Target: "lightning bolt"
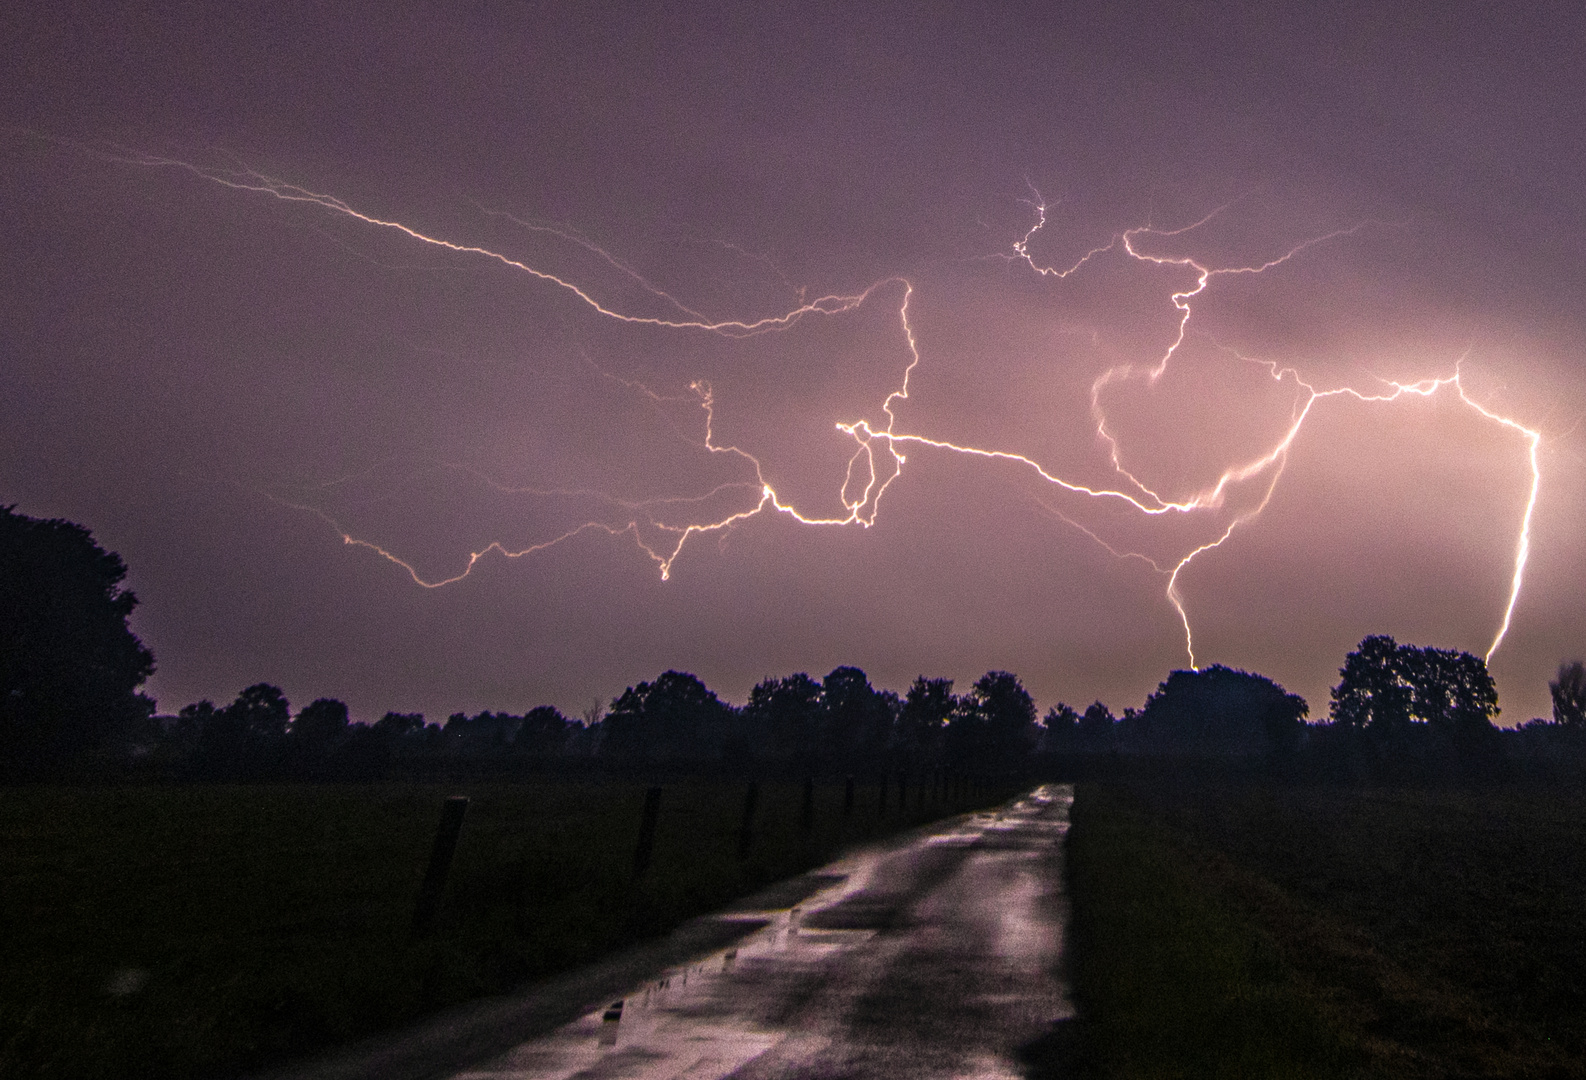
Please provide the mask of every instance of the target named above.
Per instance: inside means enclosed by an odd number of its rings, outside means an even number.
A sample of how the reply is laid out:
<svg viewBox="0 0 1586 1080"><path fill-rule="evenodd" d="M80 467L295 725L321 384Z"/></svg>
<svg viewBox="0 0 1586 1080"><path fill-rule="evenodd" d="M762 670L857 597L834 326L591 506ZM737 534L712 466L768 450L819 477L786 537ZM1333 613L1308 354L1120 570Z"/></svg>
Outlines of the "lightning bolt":
<svg viewBox="0 0 1586 1080"><path fill-rule="evenodd" d="M224 172L177 159L136 154L118 159L134 165L183 170L210 182L241 191L266 195L281 201L311 204L377 228L395 231L413 240L458 254L485 258L569 292L602 316L626 323L678 330L702 330L738 339L789 328L807 316L839 314L859 308L875 290L898 279L885 279L856 294L830 294L802 303L784 314L755 320L715 319L699 315L663 290L649 284L622 263L583 238L550 227L533 226L514 218L519 224L557 234L599 255L640 282L645 288L674 307L682 318L629 314L608 307L581 286L565 278L481 246L460 243L433 236L401 222L362 213L334 196L320 193L250 170Z"/></svg>
<svg viewBox="0 0 1586 1080"><path fill-rule="evenodd" d="M1514 419L1497 413L1470 398L1456 376L1455 383L1462 401L1489 419L1521 434L1526 440L1531 479L1526 504L1516 542L1510 590L1502 621L1484 657L1489 662L1502 643L1511 626L1514 610L1518 602L1524 579L1524 574L1530 551L1530 530L1540 489L1541 473L1539 458L1541 442L1541 432L1523 425Z"/></svg>
<svg viewBox="0 0 1586 1080"><path fill-rule="evenodd" d="M1490 661L1508 633L1523 584L1530 547L1530 529L1540 488L1540 432L1471 398L1461 379L1462 356L1450 376L1408 384L1389 381L1387 393L1369 394L1345 387L1320 392L1303 380L1295 369L1262 360L1276 381L1291 376L1306 396L1281 439L1267 452L1224 471L1214 484L1180 501L1168 500L1146 486L1123 465L1117 440L1108 428L1101 395L1109 384L1136 374L1134 365L1118 365L1104 371L1091 385L1091 409L1099 439L1107 445L1112 466L1146 501L1116 490L1097 490L1063 481L1023 455L983 450L927 440L919 440L954 452L1002 458L1032 467L1042 479L1070 491L1097 497L1122 498L1145 514L1181 512L1221 507L1230 486L1269 472L1269 481L1256 507L1233 518L1216 539L1191 549L1169 572L1166 596L1180 617L1191 667L1196 667L1193 632L1183 596L1178 589L1179 575L1196 557L1225 543L1235 530L1258 517L1271 500L1291 448L1317 400L1344 395L1363 402L1392 402L1406 393L1426 397L1453 385L1462 401L1484 417L1524 436L1528 447L1530 484L1516 544L1509 592L1502 619L1484 657ZM1106 244L1091 248L1075 262L1063 268L1040 265L1031 253L1030 244L1047 223L1047 206L1036 191L1034 224L1012 247L1015 257L1040 276L1064 279L1076 273L1097 256L1119 249L1136 261L1188 269L1195 273L1194 288L1172 293L1169 300L1179 313L1175 336L1146 377L1154 384L1164 373L1185 340L1193 310L1190 301L1206 291L1215 277L1264 273L1287 262L1312 247L1357 233L1368 221L1305 240L1272 259L1250 266L1211 268L1190 257L1170 257L1148 254L1135 245L1141 237L1178 236L1202 227L1226 209L1220 206L1192 224L1170 231L1140 225L1117 234ZM1101 542L1088 528L1081 531Z"/></svg>
<svg viewBox="0 0 1586 1080"><path fill-rule="evenodd" d="M724 532L769 509L807 526L873 526L884 494L901 475L909 445L1022 467L1042 482L1071 495L1120 503L1147 517L1213 511L1225 506L1231 488L1259 479L1263 483L1254 506L1229 519L1212 539L1192 548L1168 568L1143 555L1114 548L1093 531L1052 507L1045 507L1120 558L1141 558L1167 577L1165 596L1180 618L1191 667L1196 666L1194 634L1179 578L1194 559L1227 543L1238 529L1258 518L1271 501L1293 445L1317 402L1345 396L1366 403L1390 403L1406 395L1427 397L1451 387L1463 403L1483 417L1520 435L1528 445L1531 484L1516 543L1509 593L1503 616L1486 654L1490 661L1509 631L1522 588L1530 547L1530 529L1540 488L1541 432L1472 398L1461 379L1462 356L1449 375L1409 384L1383 380L1383 390L1374 394L1343 386L1319 391L1294 369L1272 361L1241 358L1266 367L1274 381L1292 380L1297 392L1289 426L1271 447L1224 470L1212 484L1177 499L1155 491L1126 466L1118 439L1108 423L1104 400L1108 387L1142 375L1152 385L1166 372L1189 334L1194 304L1220 277L1266 274L1319 245L1349 237L1370 223L1363 222L1308 239L1263 262L1216 268L1191 257L1154 254L1148 250L1150 239L1183 236L1205 225L1227 209L1221 206L1190 225L1170 230L1145 225L1123 230L1064 267L1042 265L1030 247L1048 223L1048 206L1035 192L1033 225L1002 256L1047 279L1067 280L1103 254L1118 253L1134 261L1187 271L1193 283L1167 297L1178 316L1171 341L1149 367L1123 363L1103 371L1090 386L1090 406L1096 434L1120 483L1113 487L1098 487L1066 479L1025 454L997 448L966 445L901 430L894 407L909 399L910 380L922 358L909 314L915 286L904 277L886 277L859 291L804 299L780 313L756 319L714 318L686 304L577 231L480 208L530 230L554 235L602 260L666 308L666 315L621 311L572 279L484 247L448 240L396 220L362 212L338 198L249 169L219 170L182 160L119 150L106 155L133 166L178 170L237 191L307 205L459 255L487 260L572 295L600 316L625 323L740 338L785 331L806 318L851 314L886 289L899 290L898 321L908 357L897 387L881 402L882 426L863 419L836 422L835 430L855 443L836 496L843 511L827 516L805 513L777 493L757 457L740 447L715 441L715 399L709 382L696 381L688 388L702 415L703 434L696 444L712 455L727 455L746 463L756 479L723 485L704 496L626 501L582 490L629 515L626 521L588 521L518 549L496 540L470 553L459 574L427 579L411 563L381 545L355 536L321 508L273 495L277 502L320 516L349 545L365 548L403 568L417 585L436 589L462 580L492 551L512 560L543 551L590 531L631 536L667 581L676 559L692 536ZM665 519L660 510L687 503L696 505L733 487L754 493L752 504L710 522L680 524ZM669 400L636 383L622 384L657 401ZM646 527L668 538L664 546L644 540ZM572 492L501 489L538 494Z"/></svg>

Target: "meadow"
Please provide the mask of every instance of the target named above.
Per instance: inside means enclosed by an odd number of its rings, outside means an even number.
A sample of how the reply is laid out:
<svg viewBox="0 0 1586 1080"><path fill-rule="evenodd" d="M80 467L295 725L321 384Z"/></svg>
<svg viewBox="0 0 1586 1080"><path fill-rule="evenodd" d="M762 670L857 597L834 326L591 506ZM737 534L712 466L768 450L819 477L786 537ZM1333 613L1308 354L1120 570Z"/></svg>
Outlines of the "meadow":
<svg viewBox="0 0 1586 1080"><path fill-rule="evenodd" d="M1075 992L1085 1018L1081 1041L1093 1076L1179 1076L1586 1077L1586 798L1578 790L1519 785L1366 789L1158 778L1152 782L1085 783L1078 788L1070 846Z"/></svg>
<svg viewBox="0 0 1586 1080"><path fill-rule="evenodd" d="M401 1025L449 1004L502 991L656 935L744 894L827 861L843 848L976 804L911 790L907 814L898 811L896 789L882 816L876 786L860 784L852 812L845 813L842 783L816 785L811 826L804 828L802 783L762 783L749 855L739 858L745 785L697 780L666 784L650 867L636 877L634 857L645 795L643 784L606 780L530 782L21 787L0 790L0 1076L98 1078L223 1076ZM411 919L445 798L457 793L471 798L435 931L410 942ZM1007 793L987 791L979 805Z"/></svg>

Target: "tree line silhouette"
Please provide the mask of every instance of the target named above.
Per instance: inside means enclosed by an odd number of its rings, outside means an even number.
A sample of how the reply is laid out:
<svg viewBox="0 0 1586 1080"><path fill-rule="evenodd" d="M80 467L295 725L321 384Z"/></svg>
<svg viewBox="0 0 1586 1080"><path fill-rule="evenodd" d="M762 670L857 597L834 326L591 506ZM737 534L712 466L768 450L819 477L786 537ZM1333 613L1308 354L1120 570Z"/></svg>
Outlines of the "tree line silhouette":
<svg viewBox="0 0 1586 1080"><path fill-rule="evenodd" d="M1345 658L1326 721L1308 722L1309 704L1267 677L1218 665L1172 672L1140 707L1116 716L1099 700L1081 711L1061 702L1039 718L1031 696L1014 673L990 670L959 694L952 679L917 677L903 695L875 687L858 667L839 666L819 680L804 672L760 681L740 707L723 701L692 673L668 671L573 719L545 704L519 714L487 711L430 723L422 714L389 712L374 724L355 723L339 699L318 698L295 714L280 688L263 682L247 687L228 705L199 701L163 717L139 688L154 671L154 657L126 624L138 599L123 587L126 565L74 522L34 519L0 506L0 777L13 780L91 773L173 779L359 779L532 769L574 769L824 775L951 769L969 772L1052 774L1130 758L1217 761L1350 781L1491 778L1525 771L1586 780L1586 665L1563 663L1550 687L1555 717L1505 732L1492 724L1499 712L1496 688L1482 659L1466 652L1400 644L1384 634L1368 636Z"/></svg>
<svg viewBox="0 0 1586 1080"><path fill-rule="evenodd" d="M423 714L390 712L372 725L353 723L345 703L329 698L316 699L294 716L280 688L262 682L244 689L232 703L220 707L207 700L186 706L174 717L150 716L124 752L146 772L181 778L244 779L284 777L357 779L486 770L581 767L633 772L668 770L814 775L928 770L943 767L1006 772L1040 751L1047 732L1037 723L1034 702L1014 674L990 671L961 696L952 693L953 680L918 678L905 696L874 687L862 669L842 665L818 680L803 672L760 682L742 707L724 702L695 675L674 670L626 689L605 709L576 720L547 705L519 714L505 712L455 713L441 723L427 721Z"/></svg>

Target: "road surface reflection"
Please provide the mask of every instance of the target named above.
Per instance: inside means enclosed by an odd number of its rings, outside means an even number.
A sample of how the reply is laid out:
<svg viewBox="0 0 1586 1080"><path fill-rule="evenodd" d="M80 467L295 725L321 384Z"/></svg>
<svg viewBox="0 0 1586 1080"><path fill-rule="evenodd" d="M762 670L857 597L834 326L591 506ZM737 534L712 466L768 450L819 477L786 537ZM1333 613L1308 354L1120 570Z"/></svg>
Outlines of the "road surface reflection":
<svg viewBox="0 0 1586 1080"><path fill-rule="evenodd" d="M1073 791L1069 785L1048 785L1005 807L940 823L936 830L856 853L821 870L830 883L788 910L734 911L721 917L770 922L735 945L662 975L551 1033L524 1043L494 1061L454 1074L455 1080L721 1080L766 1080L790 1077L1004 1078L1021 1076L1014 1053L1073 1012L1057 971L1067 907L1062 890L1062 845Z"/></svg>

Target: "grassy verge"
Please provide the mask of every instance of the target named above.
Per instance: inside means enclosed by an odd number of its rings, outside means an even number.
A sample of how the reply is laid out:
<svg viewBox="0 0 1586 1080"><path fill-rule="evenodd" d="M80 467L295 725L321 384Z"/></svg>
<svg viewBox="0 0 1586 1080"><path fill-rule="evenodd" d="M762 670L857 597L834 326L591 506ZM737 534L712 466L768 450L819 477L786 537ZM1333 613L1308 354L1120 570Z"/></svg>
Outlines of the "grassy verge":
<svg viewBox="0 0 1586 1080"><path fill-rule="evenodd" d="M737 859L744 788L739 784L681 783L666 786L651 869L636 882L633 857L643 797L640 784L584 783L307 785L0 789L0 1077L204 1077L231 1073L409 1022L437 1008L578 965L831 858L841 848L960 808L933 802L880 816L874 788L861 788L853 814L844 815L840 786L817 788L813 829L801 829L801 785L764 784L751 857ZM409 921L445 795L472 797L436 934L416 945L407 943Z"/></svg>
<svg viewBox="0 0 1586 1080"><path fill-rule="evenodd" d="M1072 915L1070 973L1082 1023L1079 1048L1084 1073L1107 1078L1184 1077L1337 1077L1361 1075L1364 1061L1355 1043L1326 1020L1271 940L1209 883L1166 831L1116 788L1086 783L1077 789L1067 853Z"/></svg>

